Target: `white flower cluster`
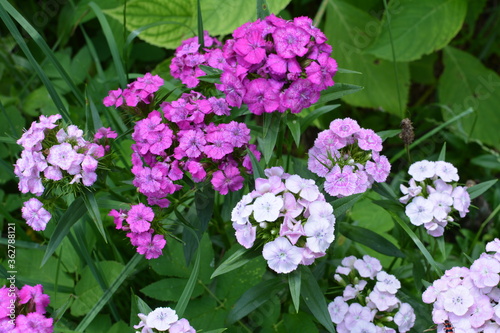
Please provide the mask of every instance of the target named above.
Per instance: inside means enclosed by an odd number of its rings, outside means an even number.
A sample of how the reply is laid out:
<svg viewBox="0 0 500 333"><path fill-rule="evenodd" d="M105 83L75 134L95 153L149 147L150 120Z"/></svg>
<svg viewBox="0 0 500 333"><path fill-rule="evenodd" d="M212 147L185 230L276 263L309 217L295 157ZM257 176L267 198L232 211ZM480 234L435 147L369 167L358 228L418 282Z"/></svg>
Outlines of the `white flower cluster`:
<svg viewBox="0 0 500 333"><path fill-rule="evenodd" d="M400 282L395 276L383 271L379 260L370 256L366 255L361 259L351 256L344 258L341 263L342 265L337 267L334 277L337 282L345 287L343 295L337 297L327 306L332 322L336 324L336 330L340 333L386 333L407 332L413 327L416 317L413 309L408 303L402 303L396 295L401 286Z"/></svg>
<svg viewBox="0 0 500 333"><path fill-rule="evenodd" d="M400 188L404 196L398 200L402 203L407 204L405 211L411 223L417 226L424 225L429 235L436 237L442 236L445 228L448 222L455 221L451 215L455 210L463 218L469 210L470 198L466 188L461 186L457 186L457 182L459 178L456 168L450 163L442 161L433 162L431 161L423 160L413 163L410 167L408 172L412 177L409 182L408 186L401 185Z"/></svg>
<svg viewBox="0 0 500 333"><path fill-rule="evenodd" d="M145 333L164 332L168 331L170 333L196 333L196 330L190 326L189 321L184 318L179 319L176 311L168 307L159 307L152 311L147 315L140 313L138 315L141 320L139 324L133 326L135 330L142 328L141 331L136 331L136 333Z"/></svg>
<svg viewBox="0 0 500 333"><path fill-rule="evenodd" d="M335 217L333 213L333 207L326 201L313 180L304 179L297 175L292 175L285 173L282 167L275 167L265 170L265 175L269 178L257 178L255 184L255 190L243 197L233 210L231 217L238 242L247 249L252 247L257 238L264 242L263 256L268 262L269 267L279 273L288 273L296 269L299 264L309 265L313 263L316 258L324 256L326 251L334 239L334 231Z"/></svg>

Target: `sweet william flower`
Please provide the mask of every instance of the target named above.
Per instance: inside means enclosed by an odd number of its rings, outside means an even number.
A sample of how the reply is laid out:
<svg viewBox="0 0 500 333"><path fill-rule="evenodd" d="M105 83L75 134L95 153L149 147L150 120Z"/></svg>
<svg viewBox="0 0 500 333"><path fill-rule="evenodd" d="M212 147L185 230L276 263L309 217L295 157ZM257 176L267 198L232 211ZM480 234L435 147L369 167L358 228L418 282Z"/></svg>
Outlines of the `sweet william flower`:
<svg viewBox="0 0 500 333"><path fill-rule="evenodd" d="M284 202L282 198L278 197L271 193L266 193L260 197L256 199L253 205L253 215L256 221L261 222L265 221L274 222L278 218L280 211L283 206Z"/></svg>
<svg viewBox="0 0 500 333"><path fill-rule="evenodd" d="M282 237L278 237L273 241L265 244L263 250L263 256L268 262L269 267L278 273L289 273L297 268L302 259L302 250L297 247L292 245L286 238Z"/></svg>
<svg viewBox="0 0 500 333"><path fill-rule="evenodd" d="M44 208L42 202L35 198L32 198L25 202L21 210L22 212L22 217L26 220L28 225L34 229L32 230L40 231L45 230L47 224L51 218L51 214Z"/></svg>
<svg viewBox="0 0 500 333"><path fill-rule="evenodd" d="M412 202L406 206L405 213L410 219L411 223L418 226L423 224L432 220L434 215L433 211L434 207L433 203L424 197L418 196Z"/></svg>
<svg viewBox="0 0 500 333"><path fill-rule="evenodd" d="M446 311L451 312L458 316L464 315L474 303L474 298L470 293L469 289L463 286L458 286L448 290L443 295L444 299L443 306Z"/></svg>
<svg viewBox="0 0 500 333"><path fill-rule="evenodd" d="M160 331L165 331L169 329L173 323L174 323L179 319L175 311L168 307L159 307L154 310L147 315L146 324L148 327L156 329Z"/></svg>
<svg viewBox="0 0 500 333"><path fill-rule="evenodd" d="M435 173L435 163L427 160L423 160L413 163L410 167L408 173L417 181L422 181L428 178L430 178L434 177Z"/></svg>

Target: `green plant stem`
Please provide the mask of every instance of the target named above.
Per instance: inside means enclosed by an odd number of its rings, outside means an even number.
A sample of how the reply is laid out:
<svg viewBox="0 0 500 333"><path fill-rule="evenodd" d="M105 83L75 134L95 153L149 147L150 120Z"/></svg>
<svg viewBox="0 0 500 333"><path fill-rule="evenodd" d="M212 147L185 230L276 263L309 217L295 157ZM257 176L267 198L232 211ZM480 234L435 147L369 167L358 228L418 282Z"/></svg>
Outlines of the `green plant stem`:
<svg viewBox="0 0 500 333"><path fill-rule="evenodd" d="M324 14L326 10L329 0L323 0L319 7L317 12L313 20L313 24L317 27L321 21Z"/></svg>
<svg viewBox="0 0 500 333"><path fill-rule="evenodd" d="M472 251L474 248L479 239L479 238L487 224L499 213L500 209L500 203L486 219L481 225L473 240L472 245L471 243L470 253L472 256Z"/></svg>

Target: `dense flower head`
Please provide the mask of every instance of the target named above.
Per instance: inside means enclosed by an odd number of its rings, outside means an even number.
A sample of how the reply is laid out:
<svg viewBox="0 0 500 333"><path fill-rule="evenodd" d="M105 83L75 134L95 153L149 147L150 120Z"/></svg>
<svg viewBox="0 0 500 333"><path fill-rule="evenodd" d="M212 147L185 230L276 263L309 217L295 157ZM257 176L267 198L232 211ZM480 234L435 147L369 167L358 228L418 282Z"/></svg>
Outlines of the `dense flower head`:
<svg viewBox="0 0 500 333"><path fill-rule="evenodd" d="M138 315L141 320L139 324L132 326L137 330L141 329L141 333L161 332L178 333L195 333L196 331L190 324L188 320L184 318L179 318L175 310L168 307L159 307L146 314L139 313Z"/></svg>
<svg viewBox="0 0 500 333"><path fill-rule="evenodd" d="M30 193L40 197L41 195L49 196L51 191L46 191L46 186L58 184L61 188L74 184L93 185L97 179L97 171L100 159L104 157L109 150L110 139L116 138L116 133L109 128L102 128L97 130L93 141L86 141L83 131L74 125L63 126L57 123L62 117L58 115L46 116L41 115L38 122L33 122L31 126L21 137L17 142L23 149L19 158L14 166L14 173L19 179L18 187L21 193ZM35 230L39 231L44 229L51 216L40 200L33 198L25 202L22 212L28 224Z"/></svg>
<svg viewBox="0 0 500 333"><path fill-rule="evenodd" d="M274 167L265 170L266 178L258 178L255 182L255 190L243 196L232 211L231 217L237 240L244 248L251 248L256 241L264 244L263 249L263 256L267 261L270 268L279 273L288 273L296 269L299 264L308 265L312 264L316 258L323 257L334 239L334 231L335 219L332 206L326 202L313 180L305 179L297 175L292 175L285 173L282 167Z"/></svg>
<svg viewBox="0 0 500 333"><path fill-rule="evenodd" d="M500 290L498 286L500 279L500 253L498 249L499 240L498 238L486 245L486 252L482 253L472 264L470 268L464 267L454 267L446 271L443 276L436 280L426 289L422 295L423 302L433 305L432 318L434 323L438 325L438 332L444 327L445 321L449 321L458 331L475 332L495 332L500 330L499 296Z"/></svg>
<svg viewBox="0 0 500 333"><path fill-rule="evenodd" d="M462 219L469 210L470 202L470 197L465 187L456 185L459 178L456 168L450 163L442 161L435 162L426 160L422 160L414 163L410 166L408 173L412 176L407 187L401 183L400 188L404 196L399 199L401 203L406 204L405 212L409 218L411 223L418 226L423 224L426 229L427 233L435 237L442 236L445 228L449 222L454 221L453 213L457 212Z"/></svg>
<svg viewBox="0 0 500 333"><path fill-rule="evenodd" d="M118 230L128 231L127 236L130 240L131 244L136 247L138 253L145 256L146 259L155 259L162 255L162 251L166 244L165 238L163 234L164 229L162 227L155 219L155 213L153 209L141 203L131 206L129 210L118 210L112 209L108 215L113 217L115 225Z"/></svg>
<svg viewBox="0 0 500 333"><path fill-rule="evenodd" d="M209 181L215 190L224 195L231 191L236 191L242 188L244 179L242 174L252 172L251 165L248 161L247 148L259 159L261 154L250 143L250 130L245 124L234 121L227 123L218 123L210 122L214 116L226 115L229 108L224 99L212 97L208 99L200 93L193 91L182 95L175 101L162 103L159 110L155 110L149 113L147 117L136 122L132 136L133 141L132 172L135 176L133 183L148 199L149 204L166 208L169 204L167 196L182 188L177 182L186 174L190 176L194 182Z"/></svg>
<svg viewBox="0 0 500 333"><path fill-rule="evenodd" d="M45 318L46 308L50 302L49 296L43 293L43 286L39 284L34 286L25 285L19 290L13 284L10 287L4 286L0 289L0 332L20 332L49 333L53 332L53 318Z"/></svg>
<svg viewBox="0 0 500 333"><path fill-rule="evenodd" d="M139 77L136 81L129 83L125 89L111 90L103 100L103 104L107 107L113 106L117 108L119 107L126 108L134 108L138 107L140 103L149 104L152 102L154 94L164 84L164 80L157 75L153 75L150 73L146 73L143 77Z"/></svg>
<svg viewBox="0 0 500 333"><path fill-rule="evenodd" d="M225 62L221 50L222 43L214 37L209 36L208 32L204 30L203 42L204 40L204 46L202 50L197 36L184 40L176 50L170 65L170 70L173 77L178 79L189 88L195 88L199 83L198 77L206 75L204 71L200 69L200 65L210 66L215 68L222 69L222 67Z"/></svg>
<svg viewBox="0 0 500 333"><path fill-rule="evenodd" d="M337 62L330 56L332 49L326 42L326 37L320 30L312 25L312 19L305 17L299 17L289 21L276 17L273 13L269 17L245 24L233 31L233 38L226 41L222 47L222 51L217 48L209 52L216 61L208 61L209 65L222 70L221 83L216 85L218 89L225 93L227 102L231 106L240 107L242 103L247 104L250 111L258 115L277 111L284 112L288 109L293 113L297 113L317 102L321 91L335 84L332 79L337 70Z"/></svg>
<svg viewBox="0 0 500 333"><path fill-rule="evenodd" d="M328 304L328 309L332 322L337 325L336 329L338 333L359 332L408 332L414 325L416 317L413 309L409 304L401 302L397 295L401 285L400 281L394 276L384 271L378 259L365 255L361 260L353 256L344 258L341 264L336 268L335 279L344 289L342 296L338 296Z"/></svg>
<svg viewBox="0 0 500 333"><path fill-rule="evenodd" d="M328 129L319 133L313 147L309 150L308 169L321 177L325 178L324 188L327 193L333 196L342 197L364 192L371 187L374 182L384 182L388 177L391 167L390 163L384 155L379 155L382 148L382 139L373 130L361 128L357 122L350 118L332 120Z"/></svg>

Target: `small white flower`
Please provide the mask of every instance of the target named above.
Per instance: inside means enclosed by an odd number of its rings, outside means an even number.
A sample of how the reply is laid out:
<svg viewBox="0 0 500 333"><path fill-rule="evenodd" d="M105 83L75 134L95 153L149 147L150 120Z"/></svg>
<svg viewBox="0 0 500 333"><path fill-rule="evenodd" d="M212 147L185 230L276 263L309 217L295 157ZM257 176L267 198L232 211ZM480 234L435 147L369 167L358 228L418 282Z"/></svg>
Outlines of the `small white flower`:
<svg viewBox="0 0 500 333"><path fill-rule="evenodd" d="M446 182L457 181L459 180L458 172L457 168L456 168L450 163L442 161L439 161L435 162L435 169L436 175Z"/></svg>
<svg viewBox="0 0 500 333"><path fill-rule="evenodd" d="M252 201L253 200L250 194L245 194L242 198L237 204L233 210L232 211L231 216L231 220L236 223L242 225L244 225L249 222L248 218L251 214L253 210L253 206L249 205Z"/></svg>
<svg viewBox="0 0 500 333"><path fill-rule="evenodd" d="M434 214L433 213L434 204L430 201L420 196L414 198L411 203L406 206L405 213L409 218L412 224L419 226L426 222L430 222L433 218Z"/></svg>
<svg viewBox="0 0 500 333"><path fill-rule="evenodd" d="M148 314L146 321L146 325L151 328L154 328L160 331L165 331L170 328L171 324L175 323L179 319L175 311L168 307L159 307L154 310Z"/></svg>
<svg viewBox="0 0 500 333"><path fill-rule="evenodd" d="M304 230L307 237L307 242L306 244L309 249L314 252L325 252L333 241L334 239L334 230L333 225L329 223L327 219L320 218L312 221L308 221L304 226Z"/></svg>
<svg viewBox="0 0 500 333"><path fill-rule="evenodd" d="M434 177L435 173L435 162L432 162L427 160L424 160L413 163L410 167L408 173L417 181L422 181L428 178L430 178Z"/></svg>
<svg viewBox="0 0 500 333"><path fill-rule="evenodd" d="M274 222L278 217L282 208L284 203L282 198L278 197L271 193L266 193L256 199L253 205L253 216L257 222L261 222L265 221Z"/></svg>

